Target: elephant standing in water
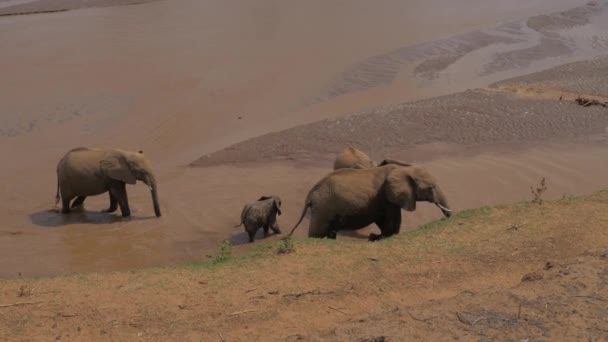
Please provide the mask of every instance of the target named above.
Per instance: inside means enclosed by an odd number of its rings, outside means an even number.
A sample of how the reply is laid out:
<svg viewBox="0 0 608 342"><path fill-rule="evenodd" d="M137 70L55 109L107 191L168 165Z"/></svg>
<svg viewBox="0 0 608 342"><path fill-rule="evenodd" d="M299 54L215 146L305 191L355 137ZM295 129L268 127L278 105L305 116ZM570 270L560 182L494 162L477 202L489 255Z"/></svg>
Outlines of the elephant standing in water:
<svg viewBox="0 0 608 342"><path fill-rule="evenodd" d="M130 217L130 211L125 184L135 184L138 179L143 182L150 188L155 214L157 218L161 216L157 192L157 184L149 162L144 156L142 151L136 152L125 151L117 149L95 149L80 147L71 150L60 160L57 166L57 174L58 182L57 186L56 205L61 198L62 204L61 213L65 214L69 213L70 209L82 204L87 197L109 192L110 206L105 212L114 212L119 205L123 217ZM70 206L70 200L75 199Z"/></svg>
<svg viewBox="0 0 608 342"><path fill-rule="evenodd" d="M309 227L308 236L318 238L328 237L335 240L337 231L344 230L357 230L374 223L380 228L381 234L370 234L369 239L373 241L399 233L401 222L401 209L408 211L415 211L417 201L426 201L436 204L447 218L452 215L445 196L436 183L433 177L423 168L416 166L404 166L397 162L390 162L384 165L365 169L343 169L332 172L317 183L308 193L300 219L290 233L291 236L304 217L309 207L311 211L311 221Z"/></svg>

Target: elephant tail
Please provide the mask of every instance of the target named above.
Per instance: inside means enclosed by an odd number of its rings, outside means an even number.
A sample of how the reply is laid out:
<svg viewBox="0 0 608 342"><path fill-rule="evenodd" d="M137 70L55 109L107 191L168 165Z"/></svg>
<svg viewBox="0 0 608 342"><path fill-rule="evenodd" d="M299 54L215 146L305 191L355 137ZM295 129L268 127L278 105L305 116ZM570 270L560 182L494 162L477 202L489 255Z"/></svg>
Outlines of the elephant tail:
<svg viewBox="0 0 608 342"><path fill-rule="evenodd" d="M291 237L294 232L299 225L302 221L308 209L312 206L312 202L311 200L307 198L303 210L299 219L299 220L294 227L290 232L287 237Z"/></svg>

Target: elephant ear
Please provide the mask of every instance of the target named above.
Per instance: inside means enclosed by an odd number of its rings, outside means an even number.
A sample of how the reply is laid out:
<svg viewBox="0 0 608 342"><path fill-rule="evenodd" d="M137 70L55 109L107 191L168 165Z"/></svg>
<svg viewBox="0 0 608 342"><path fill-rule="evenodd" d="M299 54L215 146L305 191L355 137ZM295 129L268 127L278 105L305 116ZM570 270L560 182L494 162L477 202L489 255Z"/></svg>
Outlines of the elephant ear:
<svg viewBox="0 0 608 342"><path fill-rule="evenodd" d="M100 161L100 168L103 173L108 177L112 179L124 182L128 184L136 184L136 179L130 169L126 158L120 155L116 154L110 154Z"/></svg>
<svg viewBox="0 0 608 342"><path fill-rule="evenodd" d="M399 206L407 211L414 211L416 207L415 189L416 185L413 178L405 168L396 168L388 174L386 181L386 192L387 198L390 202Z"/></svg>

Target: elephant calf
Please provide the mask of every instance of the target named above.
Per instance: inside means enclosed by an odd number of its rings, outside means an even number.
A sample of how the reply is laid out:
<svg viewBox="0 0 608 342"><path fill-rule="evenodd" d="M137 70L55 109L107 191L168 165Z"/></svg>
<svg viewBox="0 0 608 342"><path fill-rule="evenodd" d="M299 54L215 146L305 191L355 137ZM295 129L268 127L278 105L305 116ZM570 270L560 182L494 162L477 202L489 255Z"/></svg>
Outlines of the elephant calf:
<svg viewBox="0 0 608 342"><path fill-rule="evenodd" d="M262 196L255 202L245 205L241 214L241 223L234 227L239 227L244 224L245 230L249 236L249 241L253 243L255 235L259 228L264 228L264 237L267 237L270 229L277 234L281 234L277 221L276 216L281 214L281 199L277 196Z"/></svg>

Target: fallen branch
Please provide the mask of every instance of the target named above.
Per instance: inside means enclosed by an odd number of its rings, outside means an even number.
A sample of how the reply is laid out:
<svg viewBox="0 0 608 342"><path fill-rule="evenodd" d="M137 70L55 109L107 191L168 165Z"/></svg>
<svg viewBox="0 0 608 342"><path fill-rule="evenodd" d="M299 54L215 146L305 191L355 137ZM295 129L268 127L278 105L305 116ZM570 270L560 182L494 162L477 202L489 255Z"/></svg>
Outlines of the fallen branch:
<svg viewBox="0 0 608 342"><path fill-rule="evenodd" d="M575 295L570 297L580 298L591 299L603 301L608 301L604 298L595 296L585 295Z"/></svg>
<svg viewBox="0 0 608 342"><path fill-rule="evenodd" d="M336 311L345 315L349 315L349 314L343 311L338 309L331 306L329 306L327 307L335 311Z"/></svg>
<svg viewBox="0 0 608 342"><path fill-rule="evenodd" d="M578 97L575 101L575 102L584 107L587 107L592 105L596 105L604 107L608 107L608 102L602 102L592 99L585 99L587 98Z"/></svg>
<svg viewBox="0 0 608 342"><path fill-rule="evenodd" d="M478 318L473 321L471 321L462 316L459 312L456 312L456 314L460 322L461 322L468 325L474 325L480 321L483 320L487 319L487 317L483 316L479 316Z"/></svg>
<svg viewBox="0 0 608 342"><path fill-rule="evenodd" d="M255 312L260 311L258 310L242 310L244 311L239 311L231 313L230 316L233 316L241 314Z"/></svg>
<svg viewBox="0 0 608 342"><path fill-rule="evenodd" d="M220 339L222 342L225 342L225 339L224 339L222 334L220 333L222 332L218 332Z"/></svg>
<svg viewBox="0 0 608 342"><path fill-rule="evenodd" d="M425 323L431 323L427 322L438 317L440 316L435 316L428 318L423 319L419 318L416 317L409 312L408 311L408 315L413 319L417 321L423 322Z"/></svg>
<svg viewBox="0 0 608 342"><path fill-rule="evenodd" d="M6 304L0 305L0 308L12 307L15 306L32 305L43 303L44 302L19 302L11 304Z"/></svg>

